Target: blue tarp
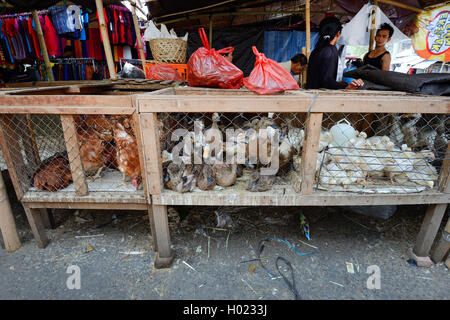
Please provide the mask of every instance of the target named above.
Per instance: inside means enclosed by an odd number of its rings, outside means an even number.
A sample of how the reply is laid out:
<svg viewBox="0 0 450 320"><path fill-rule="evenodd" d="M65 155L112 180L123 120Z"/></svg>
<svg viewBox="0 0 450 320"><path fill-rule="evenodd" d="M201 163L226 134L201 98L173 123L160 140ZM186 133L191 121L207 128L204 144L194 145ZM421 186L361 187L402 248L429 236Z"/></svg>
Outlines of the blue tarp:
<svg viewBox="0 0 450 320"><path fill-rule="evenodd" d="M297 54L302 52L302 47L306 46L306 41L305 32L292 30L290 31L264 31L264 52L267 57L274 60L278 62L284 62L289 60ZM311 32L311 53L318 39L318 32Z"/></svg>

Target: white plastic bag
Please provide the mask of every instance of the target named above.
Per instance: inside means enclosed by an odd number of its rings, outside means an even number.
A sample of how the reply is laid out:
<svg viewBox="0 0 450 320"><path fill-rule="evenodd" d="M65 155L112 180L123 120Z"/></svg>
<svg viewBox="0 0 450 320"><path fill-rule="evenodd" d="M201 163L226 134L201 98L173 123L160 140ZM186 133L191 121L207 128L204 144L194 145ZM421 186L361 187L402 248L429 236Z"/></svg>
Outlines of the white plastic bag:
<svg viewBox="0 0 450 320"><path fill-rule="evenodd" d="M118 73L118 77L122 79L145 79L145 73L139 68L127 62L126 62L122 70Z"/></svg>
<svg viewBox="0 0 450 320"><path fill-rule="evenodd" d="M145 41L149 41L155 39L161 38L161 33L154 23L152 22L154 21L149 21L148 24L146 31L144 33L144 39Z"/></svg>
<svg viewBox="0 0 450 320"><path fill-rule="evenodd" d="M172 36L169 32L167 28L164 24L161 24L161 29L160 38L167 39L173 38L172 37Z"/></svg>

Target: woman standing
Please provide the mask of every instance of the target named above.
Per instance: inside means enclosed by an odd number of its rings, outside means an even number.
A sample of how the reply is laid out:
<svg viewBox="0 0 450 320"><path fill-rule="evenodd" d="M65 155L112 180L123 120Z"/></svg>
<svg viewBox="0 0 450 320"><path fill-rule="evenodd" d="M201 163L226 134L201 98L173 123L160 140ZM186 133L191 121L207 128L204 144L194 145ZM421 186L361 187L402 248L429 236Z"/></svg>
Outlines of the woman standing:
<svg viewBox="0 0 450 320"><path fill-rule="evenodd" d="M317 89L321 88L330 89L356 89L364 85L363 81L360 79L354 80L348 85L345 83L337 82L336 80L339 56L337 48L335 46L341 34L342 25L338 19L334 17L327 17L321 21L319 28L319 39L310 57L308 67L306 89Z"/></svg>

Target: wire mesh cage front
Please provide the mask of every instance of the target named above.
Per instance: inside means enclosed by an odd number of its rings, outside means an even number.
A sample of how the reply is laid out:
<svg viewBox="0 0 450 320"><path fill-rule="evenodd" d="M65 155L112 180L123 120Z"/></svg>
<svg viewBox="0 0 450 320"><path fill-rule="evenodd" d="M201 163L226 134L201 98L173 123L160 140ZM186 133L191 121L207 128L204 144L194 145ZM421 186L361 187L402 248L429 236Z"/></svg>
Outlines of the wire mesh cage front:
<svg viewBox="0 0 450 320"><path fill-rule="evenodd" d="M188 192L231 189L235 192L242 190L257 192L268 191L281 186L289 186L288 191L300 192L302 180L301 168L303 147L305 139L305 127L308 117L307 113L159 113L159 135L165 188L183 193ZM315 189L367 193L412 193L436 188L438 177L444 160L448 160L449 115L407 114L346 114L334 113L323 115L322 129L319 142L315 176ZM211 129L217 129L221 135L216 137L207 133ZM262 169L276 168L269 174L264 174Z"/></svg>
<svg viewBox="0 0 450 320"><path fill-rule="evenodd" d="M141 175L139 159L139 153L132 120L129 116L95 115L85 115L65 116L45 114L29 114L25 115L3 115L2 124L6 144L17 172L19 182L23 191L76 191L77 185L85 183L89 191L136 191L141 185Z"/></svg>
<svg viewBox="0 0 450 320"><path fill-rule="evenodd" d="M317 171L316 188L337 191L347 191L367 193L408 193L419 192L435 188L437 183L440 171L444 160L448 160L448 140L450 136L449 126L450 122L448 115L416 114L339 114L324 114L316 169Z"/></svg>
<svg viewBox="0 0 450 320"><path fill-rule="evenodd" d="M305 118L306 114L297 113L159 113L158 117L160 125L159 135L165 188L182 193L187 192L230 189L257 192L268 191L279 185L289 185L294 178L291 173L300 174L301 149L303 144ZM301 180L297 178L298 186Z"/></svg>

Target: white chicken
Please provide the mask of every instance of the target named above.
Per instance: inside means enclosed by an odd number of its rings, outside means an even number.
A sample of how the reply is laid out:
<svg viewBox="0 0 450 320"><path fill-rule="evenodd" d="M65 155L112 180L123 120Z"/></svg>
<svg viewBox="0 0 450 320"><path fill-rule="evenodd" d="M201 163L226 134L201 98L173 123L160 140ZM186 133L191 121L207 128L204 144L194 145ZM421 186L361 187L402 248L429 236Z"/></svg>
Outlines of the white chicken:
<svg viewBox="0 0 450 320"><path fill-rule="evenodd" d="M346 172L339 164L332 162L325 167L325 171L329 177L335 180L335 184L337 185L341 185L348 177ZM322 172L319 174L322 175Z"/></svg>
<svg viewBox="0 0 450 320"><path fill-rule="evenodd" d="M373 136L371 137L366 139L366 142L371 149L374 150L383 150L387 149L386 146L386 144L390 142L390 138L387 136Z"/></svg>

